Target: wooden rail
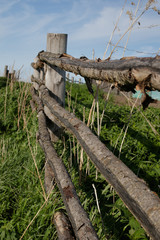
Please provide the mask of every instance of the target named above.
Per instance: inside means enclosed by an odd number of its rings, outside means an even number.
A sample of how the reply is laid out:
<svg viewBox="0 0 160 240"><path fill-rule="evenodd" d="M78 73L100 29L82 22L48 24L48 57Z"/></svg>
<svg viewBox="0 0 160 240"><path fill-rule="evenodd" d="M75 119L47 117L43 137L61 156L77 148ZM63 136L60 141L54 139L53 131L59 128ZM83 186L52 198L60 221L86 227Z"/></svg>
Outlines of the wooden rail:
<svg viewBox="0 0 160 240"><path fill-rule="evenodd" d="M39 90L41 94L41 98L44 106L44 111L47 116L53 121L55 117L63 126L75 136L91 160L109 183L113 186L115 190L120 197L128 208L141 224L149 235L156 240L160 239L160 200L158 196L149 189L144 181L140 179L119 159L97 138L85 124L63 108L51 97L50 97L48 89L44 86L42 82L38 81L32 77L32 81L36 81L40 83Z"/></svg>
<svg viewBox="0 0 160 240"><path fill-rule="evenodd" d="M44 62L51 67L56 66L66 71L72 72L80 75L85 78L90 78L117 84L117 85L121 90L130 91L134 92L136 86L143 90L146 88L149 90L156 90L160 91L160 57L158 56L154 58L124 58L120 60L112 60L96 61L85 59L77 59L69 55L65 54L56 54L48 52L40 52L38 55L39 59Z"/></svg>
<svg viewBox="0 0 160 240"><path fill-rule="evenodd" d="M90 84L90 79L95 79L112 83L122 90L134 92L136 87L147 95L146 90L156 90L160 91L160 57L152 58L140 58L124 59L112 61L107 60L103 61L100 60L94 61L89 60L84 57L80 59L73 58L72 56L63 53L43 52L39 53L36 62L31 65L35 68L35 73L32 79L41 99L36 102L41 101L39 112L39 129L41 141L51 168L54 174L65 204L72 225L77 239L98 239L86 214L84 216L85 225L82 219L78 220L77 215L72 208L74 208L70 201L75 201L75 207L79 201L72 183L69 185L61 185L61 183L68 182L61 173L66 172L61 160L58 160L50 140L45 123L45 115L51 120L60 126L62 126L74 135L91 160L109 183L113 186L115 190L128 208L137 219L152 239L155 240L160 240L160 200L158 196L150 190L144 181L138 177L99 140L84 123L63 108L64 104L64 94L57 95L51 86L65 80L62 72L63 77L58 76L58 81L50 77L52 84L48 82L48 71L52 76L51 71L59 73L60 68L80 75L85 78L87 84ZM60 161L62 168L56 169ZM34 93L32 98L38 99ZM50 88L48 89L46 85L46 81ZM52 98L49 92L52 90ZM83 223L78 225L76 221ZM89 85L88 90L92 91ZM87 231L89 225L90 230ZM45 69L47 65L47 72ZM153 100L151 98L149 102ZM43 120L43 126L41 123Z"/></svg>
<svg viewBox="0 0 160 240"><path fill-rule="evenodd" d="M54 174L56 181L57 184L61 193L63 200L65 206L74 230L76 237L83 240L90 239L96 240L98 238L92 226L86 213L81 205L75 189L73 184L67 171L61 159L57 156L56 152L53 147L52 144L49 133L47 129L46 120L46 118L43 111L43 103L40 99L35 93L34 89L33 88L31 92L32 94L33 100L35 101L38 106L38 112L39 118L38 116L39 130L39 137L41 141L41 144L45 153L47 157L47 160Z"/></svg>

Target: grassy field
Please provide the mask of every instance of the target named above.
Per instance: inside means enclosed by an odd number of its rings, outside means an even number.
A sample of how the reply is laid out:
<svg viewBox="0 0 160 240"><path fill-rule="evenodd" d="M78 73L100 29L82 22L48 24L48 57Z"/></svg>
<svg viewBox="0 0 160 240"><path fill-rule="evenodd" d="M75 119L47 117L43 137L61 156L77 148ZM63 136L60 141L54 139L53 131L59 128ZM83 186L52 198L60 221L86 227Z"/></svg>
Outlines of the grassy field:
<svg viewBox="0 0 160 240"><path fill-rule="evenodd" d="M52 193L49 197L47 202L45 202L43 185L44 185L44 170L45 156L36 139L36 133L38 129L37 120L37 113L32 111L30 105L30 84L24 83L11 83L2 78L0 80L0 191L0 239L23 239L44 239L57 239L56 231L52 222L54 213L59 210L65 211L57 186L55 186ZM105 95L101 92L99 94L99 111L95 111L90 123L92 129L95 134L99 135L100 140L105 143L107 147L127 165L135 174L144 179L152 190L159 194L160 160L159 154L160 142L160 109L149 108L144 112L138 109L134 108L131 114L131 107L127 106L118 106L113 103L114 97L112 94L105 106ZM83 206L88 213L94 227L100 239L118 240L137 239L148 239L143 229L124 205L113 189L96 170L76 141L71 135L66 132L62 138L54 145L57 151L64 161L73 181ZM88 93L85 85L79 85L66 83L66 108L87 123L89 114L93 99L93 96ZM101 131L97 125L99 121L99 116L105 108ZM92 184L97 188L98 201L100 206L101 215L98 210L94 190ZM83 160L82 170L80 164Z"/></svg>

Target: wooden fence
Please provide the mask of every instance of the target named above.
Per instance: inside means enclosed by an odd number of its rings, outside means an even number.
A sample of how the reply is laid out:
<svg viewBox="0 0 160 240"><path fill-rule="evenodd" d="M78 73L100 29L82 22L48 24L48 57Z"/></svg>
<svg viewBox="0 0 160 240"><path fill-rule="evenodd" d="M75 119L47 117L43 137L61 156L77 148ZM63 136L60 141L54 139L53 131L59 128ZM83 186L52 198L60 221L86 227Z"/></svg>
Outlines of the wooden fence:
<svg viewBox="0 0 160 240"><path fill-rule="evenodd" d="M19 77L15 70L13 69L9 70L7 65L5 65L4 70L3 78L4 77L8 78L12 80L17 80Z"/></svg>
<svg viewBox="0 0 160 240"><path fill-rule="evenodd" d="M65 81L65 74L64 70L78 74L85 78L88 89L93 95L90 79L110 82L123 91L130 91L134 92L136 88L144 92L145 98L142 106L147 107L152 100L147 94L148 90L160 90L160 57L150 58L138 58L124 59L112 61L108 59L103 61L99 59L97 61L89 60L86 58L77 59L65 53L67 37L65 34L48 34L47 39L47 52L40 52L32 65L34 69L34 74L32 77L33 84L32 93L33 99L37 104L39 127L39 141L46 154L46 174L49 184L54 176L62 196L70 221L77 239L98 239L98 238L87 215L81 205L69 175L61 159L59 159L55 151L51 142L51 138L46 123L46 116L56 124L56 128L53 124L52 133L53 137L57 130L62 127L66 129L74 135L93 163L105 178L107 182L111 184L115 190L127 207L140 223L151 238L155 240L160 240L160 200L158 196L150 190L144 181L138 177L99 140L86 125L72 114L64 109ZM49 187L45 188L48 192Z"/></svg>

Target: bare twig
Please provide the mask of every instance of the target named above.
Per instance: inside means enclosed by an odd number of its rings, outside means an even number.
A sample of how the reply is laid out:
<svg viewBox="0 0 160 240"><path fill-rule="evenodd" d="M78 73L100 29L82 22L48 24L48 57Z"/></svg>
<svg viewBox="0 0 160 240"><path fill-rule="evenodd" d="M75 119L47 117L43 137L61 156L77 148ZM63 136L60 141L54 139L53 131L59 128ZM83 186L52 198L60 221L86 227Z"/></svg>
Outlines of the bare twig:
<svg viewBox="0 0 160 240"><path fill-rule="evenodd" d="M99 204L97 192L96 188L94 184L92 184L92 186L94 190L96 201L97 206L99 214L100 214L100 217L101 219L104 232L107 233L105 231L105 227L104 223L101 212ZM107 238L106 237L106 239L107 239Z"/></svg>
<svg viewBox="0 0 160 240"><path fill-rule="evenodd" d="M116 30L121 16L124 10L127 0L125 0L124 4L122 8L119 16L115 25L114 29L112 33L109 41L106 49L104 54L103 59L105 59L106 54L111 43L114 33Z"/></svg>

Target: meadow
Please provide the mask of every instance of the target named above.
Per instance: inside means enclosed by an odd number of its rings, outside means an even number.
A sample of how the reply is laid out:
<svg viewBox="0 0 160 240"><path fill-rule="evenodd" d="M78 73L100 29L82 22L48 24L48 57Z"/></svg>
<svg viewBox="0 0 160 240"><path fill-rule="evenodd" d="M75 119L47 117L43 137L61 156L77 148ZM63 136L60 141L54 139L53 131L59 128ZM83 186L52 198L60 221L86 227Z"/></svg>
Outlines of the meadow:
<svg viewBox="0 0 160 240"><path fill-rule="evenodd" d="M0 189L0 239L57 239L56 230L53 223L53 216L55 212L60 210L66 212L60 194L56 185L46 202L43 194L45 156L36 138L36 134L38 130L37 112L31 109L30 102L31 98L30 91L31 83L11 82L4 78L0 78ZM114 103L115 96L111 93L108 100L106 102L106 93L100 91L98 96L99 104L96 105L90 124L91 129L109 149L117 156L139 177L146 181L151 190L160 196L160 187L159 183L160 171L160 109L148 107L144 112L141 107L133 108L127 105L119 106ZM84 208L87 212L98 235L99 239L122 240L149 239L137 221L125 206L112 187L95 168L74 138L66 131L59 141L53 145L57 151L59 156L62 158L76 188L79 197ZM89 94L85 85L74 84L66 82L66 108L87 124L93 100L93 96ZM103 112L104 114L102 120L102 127L99 123ZM98 202L97 201L93 184L97 192ZM99 204L99 210L97 204Z"/></svg>

